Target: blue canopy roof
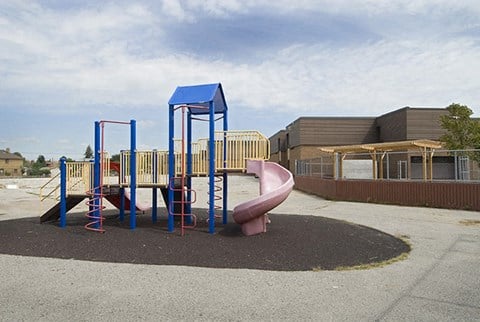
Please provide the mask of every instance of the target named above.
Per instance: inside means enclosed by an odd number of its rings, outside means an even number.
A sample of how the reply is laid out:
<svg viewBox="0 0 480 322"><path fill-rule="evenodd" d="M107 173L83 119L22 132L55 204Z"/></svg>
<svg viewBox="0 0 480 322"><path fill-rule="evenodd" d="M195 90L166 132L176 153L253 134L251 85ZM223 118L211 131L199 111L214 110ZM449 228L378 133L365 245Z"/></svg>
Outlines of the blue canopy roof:
<svg viewBox="0 0 480 322"><path fill-rule="evenodd" d="M178 86L169 101L169 105L192 105L189 109L192 114L209 114L209 103L213 101L216 114L223 113L228 109L221 84L219 82L214 84L210 84L187 86ZM206 108L195 108L194 106L201 106Z"/></svg>

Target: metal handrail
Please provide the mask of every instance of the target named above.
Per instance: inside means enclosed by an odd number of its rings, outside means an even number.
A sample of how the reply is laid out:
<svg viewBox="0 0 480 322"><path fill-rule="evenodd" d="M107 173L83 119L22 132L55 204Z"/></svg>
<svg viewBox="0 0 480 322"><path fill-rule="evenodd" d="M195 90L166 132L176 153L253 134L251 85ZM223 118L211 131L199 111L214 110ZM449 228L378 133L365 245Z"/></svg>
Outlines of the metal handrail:
<svg viewBox="0 0 480 322"><path fill-rule="evenodd" d="M44 196L43 195L43 190L54 180L60 176L60 173L57 173L56 175L52 177L49 181L40 187L40 194L39 192L40 201L43 201L48 198L60 188L60 184L54 187L54 189Z"/></svg>

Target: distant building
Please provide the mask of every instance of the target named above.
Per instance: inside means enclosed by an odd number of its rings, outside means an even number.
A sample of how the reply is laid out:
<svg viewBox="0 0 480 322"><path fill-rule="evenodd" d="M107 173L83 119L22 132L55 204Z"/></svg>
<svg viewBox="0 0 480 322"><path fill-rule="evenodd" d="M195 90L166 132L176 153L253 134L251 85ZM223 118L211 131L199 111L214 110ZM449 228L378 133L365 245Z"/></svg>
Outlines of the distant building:
<svg viewBox="0 0 480 322"><path fill-rule="evenodd" d="M284 129L270 137L271 153L270 159L281 164L289 169L293 168L295 160L303 160L320 156L318 147L330 146L364 144L424 139L438 140L445 131L440 124L440 116L449 114L446 108L419 108L405 107L377 117L301 117L291 123Z"/></svg>
<svg viewBox="0 0 480 322"><path fill-rule="evenodd" d="M269 138L271 147L270 160L279 163L294 172L295 160L306 160L321 157L320 147L357 145L418 140L433 140L438 141L445 132L440 123L440 116L449 114L446 108L419 108L405 107L377 117L300 117ZM471 162L464 158L456 158L444 153L435 153L432 159L435 174L434 179L473 178L468 172L473 169L471 165L464 162ZM417 179L422 178L422 160L421 155L409 154L408 158L392 155L388 161L389 173L374 174L379 177L405 179L403 178Z"/></svg>
<svg viewBox="0 0 480 322"><path fill-rule="evenodd" d="M15 154L11 153L7 150L0 150L0 176L18 176L22 174L23 162L23 158Z"/></svg>

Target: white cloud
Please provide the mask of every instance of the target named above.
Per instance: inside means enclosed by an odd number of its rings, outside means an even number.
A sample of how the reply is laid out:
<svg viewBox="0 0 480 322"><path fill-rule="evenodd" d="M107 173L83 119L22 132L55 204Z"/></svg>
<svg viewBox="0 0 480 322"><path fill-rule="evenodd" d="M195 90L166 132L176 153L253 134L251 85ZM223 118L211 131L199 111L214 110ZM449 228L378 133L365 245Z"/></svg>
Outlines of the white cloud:
<svg viewBox="0 0 480 322"><path fill-rule="evenodd" d="M12 140L14 140L14 142L29 143L37 144L41 142L41 140L37 137L28 136L26 137L16 137Z"/></svg>
<svg viewBox="0 0 480 322"><path fill-rule="evenodd" d="M205 13L217 17L223 17L228 18L231 14L246 13L251 13L261 9L277 13L295 13L295 11L308 11L338 14L345 14L358 16L362 16L366 15L371 16L387 14L406 15L437 14L448 14L453 11L460 10L476 13L480 13L480 2L473 0L462 1L450 0L297 0L292 2L291 0L278 0L274 1L266 0L205 0L201 1L195 0L164 0L164 7L169 7L176 8L171 10L172 14L183 20L188 16L192 16L196 13Z"/></svg>
<svg viewBox="0 0 480 322"><path fill-rule="evenodd" d="M148 129L150 129L156 126L158 126L157 122L156 122L152 120L138 120L137 123L137 127L143 129L143 130Z"/></svg>
<svg viewBox="0 0 480 322"><path fill-rule="evenodd" d="M182 22L193 22L195 21L194 16L190 14L185 11L180 0L163 0L162 5L162 10L167 16L171 16Z"/></svg>
<svg viewBox="0 0 480 322"><path fill-rule="evenodd" d="M249 7L256 6L262 2L256 4L255 1L228 0L205 0L201 1L191 0L186 0L186 7L193 12L200 10L204 11L204 12L214 16L227 18L231 13L243 13L247 11Z"/></svg>
<svg viewBox="0 0 480 322"><path fill-rule="evenodd" d="M291 111L297 113L339 115L343 114L364 115L375 115L385 110L408 105L413 106L445 106L454 101L459 101L477 108L480 95L474 88L479 88L480 84L475 71L480 69L480 53L473 42L459 40L445 43L433 42L416 43L406 42L384 42L369 44L359 47L334 50L319 46L295 46L285 50L271 60L255 66L217 66L217 70L226 76L224 87L236 89L228 97L236 103L260 109L269 109L277 111ZM226 71L221 68L231 69Z"/></svg>
<svg viewBox="0 0 480 322"><path fill-rule="evenodd" d="M327 44L292 44L277 53L272 53L269 60L239 64L223 60L212 61L208 58L168 52L168 48L157 47L152 55L139 55L131 49L137 45L132 39L150 30L155 32L157 42L162 40L162 20L142 5L117 6L112 4L75 11L58 12L29 3L20 2L14 16L0 16L0 75L0 99L4 102L11 101L14 106L33 106L56 111L60 108L71 112L101 106L126 109L163 106L177 85L217 82L223 82L230 106L239 105L257 109L315 114L328 113L376 114L382 110L408 105L425 105L444 106L453 101L477 105L479 82L474 71L480 70L478 48L474 42L466 38L429 40L412 38L388 39L379 42L331 47ZM398 10L405 12L427 12L433 8L441 8L436 1L297 1L293 3L285 1L213 1L164 1L162 10L179 20L192 21L195 10L218 16L236 13L246 13L258 7L280 9L293 5L295 9L353 13L357 8L375 15ZM468 9L479 13L477 2L457 2L442 0L446 8ZM147 121L142 126L151 127Z"/></svg>

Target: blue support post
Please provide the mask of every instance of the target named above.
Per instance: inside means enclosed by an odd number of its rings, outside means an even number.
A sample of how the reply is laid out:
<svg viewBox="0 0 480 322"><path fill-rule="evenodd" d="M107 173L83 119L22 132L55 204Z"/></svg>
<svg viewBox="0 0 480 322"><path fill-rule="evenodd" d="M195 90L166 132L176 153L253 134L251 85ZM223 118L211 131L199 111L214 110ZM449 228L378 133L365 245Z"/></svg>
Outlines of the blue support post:
<svg viewBox="0 0 480 322"><path fill-rule="evenodd" d="M126 188L122 187L119 189L120 197L120 209L119 218L120 222L124 222L125 214L125 189Z"/></svg>
<svg viewBox="0 0 480 322"><path fill-rule="evenodd" d="M227 172L223 172L223 214L222 218L223 220L223 224L227 224L228 220L228 176ZM228 110L229 109L225 108L223 113L223 120L224 142L224 147L223 151L224 159L224 167L228 166L227 165L226 163L227 151L227 140L226 131L228 131Z"/></svg>
<svg viewBox="0 0 480 322"><path fill-rule="evenodd" d="M131 180L130 185L130 229L136 229L136 121L131 119L130 124L131 131L130 142L131 147L130 148L131 153L130 154L130 176Z"/></svg>
<svg viewBox="0 0 480 322"><path fill-rule="evenodd" d="M169 104L169 153L168 172L169 170L168 183L169 188L168 191L168 231L173 233L174 229L174 220L172 212L169 210L173 210L174 194L173 187L170 185L174 185L173 179L175 174L175 170L174 168L175 164L174 145L174 105Z"/></svg>
<svg viewBox="0 0 480 322"><path fill-rule="evenodd" d="M154 225L157 221L158 215L157 216L158 200L158 191L157 187L153 187L155 188L152 188L152 223L154 223Z"/></svg>
<svg viewBox="0 0 480 322"><path fill-rule="evenodd" d="M193 171L192 166L192 122L191 113L192 112L188 111L187 116L187 139L186 172L187 175L186 180L187 191L186 196L186 202L184 210L185 214L191 214L192 206L191 207L192 195L191 191L192 185L192 175L191 177ZM186 216L186 224L191 225L192 223L192 216Z"/></svg>
<svg viewBox="0 0 480 322"><path fill-rule="evenodd" d="M101 157L100 128L100 122L96 120L95 124L94 135L94 147L95 151L94 156L94 178L93 198L94 204L93 202L94 208L93 217L96 217L90 219L97 222L92 226L97 229L100 227L100 220L96 220L101 217L101 211L100 206L101 202L100 197L101 199L101 189L100 185L101 179L100 177L101 173L101 166L100 161Z"/></svg>
<svg viewBox="0 0 480 322"><path fill-rule="evenodd" d="M156 223L157 221L157 210L158 202L157 198L158 194L157 193L158 175L158 155L157 150L153 150L152 153L152 181L155 185L152 189L152 223Z"/></svg>
<svg viewBox="0 0 480 322"><path fill-rule="evenodd" d="M209 233L215 233L215 185L215 114L214 103L211 101L209 104Z"/></svg>
<svg viewBox="0 0 480 322"><path fill-rule="evenodd" d="M60 160L60 222L59 226L62 228L66 227L66 200L67 196L66 191L66 159L67 158L63 157Z"/></svg>

